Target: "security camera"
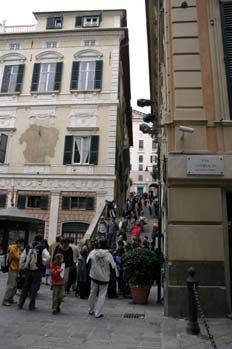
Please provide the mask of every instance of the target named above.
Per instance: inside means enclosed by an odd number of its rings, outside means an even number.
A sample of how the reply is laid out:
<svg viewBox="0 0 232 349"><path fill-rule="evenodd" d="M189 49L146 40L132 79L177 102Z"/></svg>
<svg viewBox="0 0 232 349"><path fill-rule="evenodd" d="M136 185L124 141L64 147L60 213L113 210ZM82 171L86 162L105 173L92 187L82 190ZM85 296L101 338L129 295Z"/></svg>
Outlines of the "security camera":
<svg viewBox="0 0 232 349"><path fill-rule="evenodd" d="M179 126L179 130L183 132L190 133L192 133L196 130L194 128L185 126Z"/></svg>

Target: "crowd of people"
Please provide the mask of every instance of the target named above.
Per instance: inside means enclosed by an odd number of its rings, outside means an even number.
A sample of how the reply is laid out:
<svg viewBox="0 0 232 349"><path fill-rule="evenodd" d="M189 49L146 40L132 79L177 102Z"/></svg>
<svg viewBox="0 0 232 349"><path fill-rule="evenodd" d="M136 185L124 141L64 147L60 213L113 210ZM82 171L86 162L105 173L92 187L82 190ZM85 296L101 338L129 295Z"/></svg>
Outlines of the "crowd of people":
<svg viewBox="0 0 232 349"><path fill-rule="evenodd" d="M6 289L2 302L2 306L10 306L15 303L15 295L18 287L21 291L17 305L19 310L23 309L26 299L29 299L28 310L36 310L36 298L43 279L45 284L50 286L52 293L52 301L51 308L54 315L59 313L61 304L65 295L71 292L81 299L88 299L89 309L89 314L99 318L103 317L103 308L106 296L112 298L120 296L130 297L129 286L123 276L123 256L132 248L149 248L153 249L157 248L158 226L154 223L150 241L146 233L141 240L141 235L147 222L143 209L151 206L150 215L153 215L154 202L147 196L141 197L133 194L127 200L121 219L117 219L114 213L115 206L111 206L109 217L101 216L98 223L95 239L84 241L77 245L74 243L74 239L68 239L57 236L56 241L49 246L46 240L40 235L36 235L33 242L24 248L24 239L18 239L15 244L9 246L8 251L9 268Z"/></svg>

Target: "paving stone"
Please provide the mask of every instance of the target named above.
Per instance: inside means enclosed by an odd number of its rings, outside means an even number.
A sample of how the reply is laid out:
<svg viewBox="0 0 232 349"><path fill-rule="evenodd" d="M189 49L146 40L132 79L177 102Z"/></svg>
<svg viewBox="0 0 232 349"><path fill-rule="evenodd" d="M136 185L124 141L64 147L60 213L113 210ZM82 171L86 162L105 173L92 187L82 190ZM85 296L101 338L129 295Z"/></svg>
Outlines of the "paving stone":
<svg viewBox="0 0 232 349"><path fill-rule="evenodd" d="M72 294L66 297L60 314L55 316L51 314L52 293L48 287L42 285L37 302L38 310L31 312L27 309L27 303L24 310L18 311L16 306L6 307L0 306L0 348L15 349L91 349L206 349L212 349L204 327L200 321L201 335L197 336L192 336L186 333L186 321L182 319L174 319L163 316L163 307L155 303L156 298L155 287L153 289L147 305L135 305L130 300L122 298L112 299L107 299L104 310L104 318L96 319L88 315L88 304L87 300L81 300ZM209 319L208 323L219 349L232 349L232 342L231 319ZM145 319L132 319L124 318L124 313L134 313L145 314ZM7 275L0 274L0 297L3 297Z"/></svg>

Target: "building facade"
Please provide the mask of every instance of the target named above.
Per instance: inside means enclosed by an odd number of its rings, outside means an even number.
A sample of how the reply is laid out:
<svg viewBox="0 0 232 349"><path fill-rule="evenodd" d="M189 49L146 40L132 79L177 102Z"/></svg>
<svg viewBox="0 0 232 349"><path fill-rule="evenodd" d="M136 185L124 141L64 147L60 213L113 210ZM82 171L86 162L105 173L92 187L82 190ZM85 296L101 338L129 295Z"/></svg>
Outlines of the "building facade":
<svg viewBox="0 0 232 349"><path fill-rule="evenodd" d="M0 240L3 246L19 237L31 240L36 232L42 232L49 242L55 241L56 235L71 236L78 242L83 236L90 237L97 221L105 206L105 200L116 200L119 210L124 204L128 185L129 163L129 147L132 143L132 132L130 98L129 54L126 10L107 10L105 11L83 11L34 13L37 22L36 26L1 26L0 31L0 201Z"/></svg>
<svg viewBox="0 0 232 349"><path fill-rule="evenodd" d="M147 193L150 191L155 191L155 181L152 176L153 170L157 165L157 143L153 142L151 135L145 134L140 130L140 126L143 121L144 114L138 111L134 110L132 112L133 143L133 147L130 148L130 157L131 161L130 180L131 178L130 192L141 193L139 194Z"/></svg>
<svg viewBox="0 0 232 349"><path fill-rule="evenodd" d="M232 90L231 86L232 36L232 1L226 0L163 0L146 0L148 40L150 66L152 110L159 113L159 120L164 126L160 143L161 154L160 164L163 198L162 203L162 228L165 235L166 246L165 251L166 268L165 279L165 313L171 315L182 316L187 314L187 300L186 279L190 265L196 269L196 278L199 282L199 294L206 316L224 316L231 312L232 290L232 240L231 229L232 207L232 120Z"/></svg>

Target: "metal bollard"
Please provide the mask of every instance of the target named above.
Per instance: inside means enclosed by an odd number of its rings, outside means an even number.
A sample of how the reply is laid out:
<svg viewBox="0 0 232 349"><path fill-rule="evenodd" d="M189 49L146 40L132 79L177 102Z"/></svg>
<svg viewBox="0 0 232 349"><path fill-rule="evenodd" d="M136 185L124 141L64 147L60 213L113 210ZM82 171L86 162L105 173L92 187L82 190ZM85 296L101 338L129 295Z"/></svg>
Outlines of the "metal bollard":
<svg viewBox="0 0 232 349"><path fill-rule="evenodd" d="M190 267L188 270L187 285L188 292L189 312L189 317L186 330L187 330L187 333L194 335L198 335L200 332L200 328L198 322L198 312L197 305L194 294L194 288L197 288L198 284L194 277L196 272L194 268Z"/></svg>

